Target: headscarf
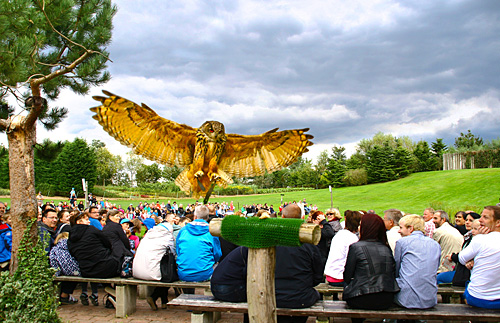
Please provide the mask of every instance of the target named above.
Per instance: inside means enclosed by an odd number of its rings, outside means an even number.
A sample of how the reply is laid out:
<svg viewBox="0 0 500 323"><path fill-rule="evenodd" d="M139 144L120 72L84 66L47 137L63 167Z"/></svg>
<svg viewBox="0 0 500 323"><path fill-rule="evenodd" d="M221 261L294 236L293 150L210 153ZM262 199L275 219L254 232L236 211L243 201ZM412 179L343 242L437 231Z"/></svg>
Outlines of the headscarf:
<svg viewBox="0 0 500 323"><path fill-rule="evenodd" d="M384 244L388 245L386 230L384 223L381 217L376 214L371 213L367 213L362 216L360 227L360 241L367 240L375 240L383 243Z"/></svg>

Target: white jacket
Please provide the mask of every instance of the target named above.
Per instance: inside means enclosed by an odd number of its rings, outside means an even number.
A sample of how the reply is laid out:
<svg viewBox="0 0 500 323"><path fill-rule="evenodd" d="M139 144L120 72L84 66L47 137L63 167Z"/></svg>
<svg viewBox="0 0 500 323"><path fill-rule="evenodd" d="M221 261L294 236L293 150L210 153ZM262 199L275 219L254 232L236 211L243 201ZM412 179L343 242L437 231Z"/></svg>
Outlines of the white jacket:
<svg viewBox="0 0 500 323"><path fill-rule="evenodd" d="M324 273L329 276L335 279L342 280L343 278L344 269L350 245L358 241L358 237L353 233L346 229L338 231L331 241L331 244L328 258L325 267Z"/></svg>
<svg viewBox="0 0 500 323"><path fill-rule="evenodd" d="M141 241L137 250L133 263L133 277L136 278L146 280L154 280L158 281L161 280L160 262L168 247L175 255L175 242L172 225L168 223L161 223L148 231Z"/></svg>

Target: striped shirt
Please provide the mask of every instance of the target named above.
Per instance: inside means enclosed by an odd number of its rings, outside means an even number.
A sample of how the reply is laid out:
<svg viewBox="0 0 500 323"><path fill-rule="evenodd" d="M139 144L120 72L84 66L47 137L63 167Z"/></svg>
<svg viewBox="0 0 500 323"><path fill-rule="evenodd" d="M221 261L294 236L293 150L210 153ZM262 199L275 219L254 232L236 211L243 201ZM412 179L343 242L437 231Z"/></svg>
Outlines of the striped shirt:
<svg viewBox="0 0 500 323"><path fill-rule="evenodd" d="M433 235L436 229L435 225L432 219L426 222L425 223L425 228L424 226L425 234L425 235L432 239L433 237Z"/></svg>

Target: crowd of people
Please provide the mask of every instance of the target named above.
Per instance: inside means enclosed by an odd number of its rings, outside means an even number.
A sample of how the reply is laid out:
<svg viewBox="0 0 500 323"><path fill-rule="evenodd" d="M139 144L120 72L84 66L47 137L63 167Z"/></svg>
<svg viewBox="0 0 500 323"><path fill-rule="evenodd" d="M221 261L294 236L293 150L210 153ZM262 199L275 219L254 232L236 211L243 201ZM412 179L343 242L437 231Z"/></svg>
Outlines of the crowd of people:
<svg viewBox="0 0 500 323"><path fill-rule="evenodd" d="M51 264L57 271L56 275L72 275L101 278L120 276L149 280L162 280L161 262L167 251L176 259L178 279L191 282L210 281L212 293L220 300L235 302L246 302L246 279L248 250L222 238L213 237L207 228L212 219L229 215L298 218L321 227L321 239L317 245L305 244L299 247L276 246L276 261L275 284L277 306L287 308L304 308L312 305L321 297L314 287L324 281L345 288L342 297L350 307L366 309L384 309L396 305L407 308L427 309L437 305L437 284L446 283L466 287L464 298L468 304L479 307L500 309L500 282L497 278L500 272L500 206L486 206L480 215L472 211L457 212L454 217L455 223L450 223L450 216L443 210L424 209L423 215L408 214L396 209L385 210L379 216L372 210L346 210L343 218L338 209L332 208L322 211L308 205L305 200L285 203L276 210L268 204L247 205L237 209L232 203L199 204L155 203L141 203L123 208L103 200L92 204L85 211L79 208L80 203L39 203L39 232ZM0 263L2 270L8 269L9 251L12 244L10 220L4 204L0 202ZM168 288L158 287L146 298L153 311L158 309L157 300L161 299L163 309L168 302ZM64 281L61 287L60 304L73 304L77 301L72 295L78 284ZM87 284L83 284L79 300L85 305L99 305L97 284L91 284L92 293L88 297ZM294 317L279 317L279 322L304 322L308 318ZM140 240L143 226L147 232ZM184 294L195 290L183 289Z"/></svg>

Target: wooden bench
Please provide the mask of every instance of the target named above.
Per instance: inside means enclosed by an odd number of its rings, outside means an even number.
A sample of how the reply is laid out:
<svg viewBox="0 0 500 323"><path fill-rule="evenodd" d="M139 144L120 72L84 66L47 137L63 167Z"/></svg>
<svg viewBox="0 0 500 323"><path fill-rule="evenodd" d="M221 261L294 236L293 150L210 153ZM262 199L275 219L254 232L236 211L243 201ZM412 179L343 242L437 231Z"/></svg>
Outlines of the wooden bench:
<svg viewBox="0 0 500 323"><path fill-rule="evenodd" d="M75 276L55 276L54 281L58 282L69 281L83 283L91 283L114 284L116 293L116 317L125 317L132 314L136 311L137 286L166 287L179 288L199 288L203 289L205 294L211 294L210 289L210 282L185 282L181 281L170 283L166 283L159 281L150 281L131 278L123 278L119 277L111 278L90 278ZM460 304L460 295L464 293L464 288L450 286L438 287L438 293L442 295L443 303L453 303ZM314 288L324 295L324 300L332 300L334 294L342 293L344 288L332 286L327 283L321 283Z"/></svg>
<svg viewBox="0 0 500 323"><path fill-rule="evenodd" d="M299 309L276 308L277 315L329 317L369 318L388 319L411 319L438 320L451 321L449 320L465 321L463 320L498 322L500 321L500 310L492 310L477 308L462 304L438 304L433 308L424 310L395 307L385 310L365 310L349 308L344 301L338 301L324 300L318 302L309 308ZM169 307L193 311L191 318L191 323L204 323L215 322L213 312L220 312L247 313L248 309L247 303L232 303L215 300L213 296L205 295L183 294L168 303Z"/></svg>
<svg viewBox="0 0 500 323"><path fill-rule="evenodd" d="M111 278L90 278L75 276L58 276L54 277L54 282L68 282L91 283L114 284L116 296L115 308L116 312L115 316L119 318L125 317L132 314L136 311L137 286L168 287L179 288L199 288L204 290L205 294L211 294L210 289L210 282L187 282L181 281L170 283L166 283L159 281L150 281L131 278L123 278L119 277Z"/></svg>
<svg viewBox="0 0 500 323"><path fill-rule="evenodd" d="M460 304L460 296L464 293L465 289L464 287L451 286L451 283L446 285L442 285L438 286L438 293L442 298L442 303L449 303ZM320 293L323 294L323 300L333 300L333 295L338 294L343 292L343 287L332 286L327 283L321 283L314 288Z"/></svg>

